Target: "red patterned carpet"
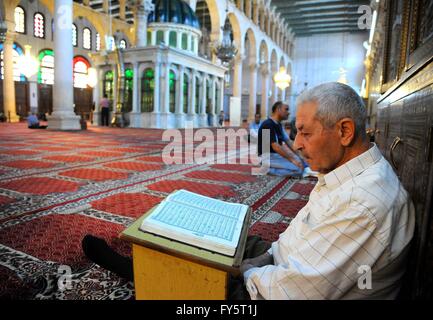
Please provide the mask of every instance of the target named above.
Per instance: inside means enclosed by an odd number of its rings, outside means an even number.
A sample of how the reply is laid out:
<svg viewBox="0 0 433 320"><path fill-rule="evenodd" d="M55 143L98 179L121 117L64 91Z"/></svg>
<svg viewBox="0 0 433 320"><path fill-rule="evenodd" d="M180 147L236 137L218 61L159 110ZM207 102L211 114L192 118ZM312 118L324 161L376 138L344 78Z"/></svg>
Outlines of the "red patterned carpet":
<svg viewBox="0 0 433 320"><path fill-rule="evenodd" d="M118 277L90 262L84 255L81 248L81 239L88 233L104 238L122 254L130 255L130 245L118 239L118 233L176 189L184 189L227 201L243 203L252 207L254 213L249 234L257 234L270 241L276 240L300 209L304 206L315 183L313 180L300 180L270 176L255 176L251 174L252 164L244 161L230 164L204 164L175 161L180 164L165 165L160 152L169 143L162 141L162 130L144 129L93 128L80 132L62 132L26 129L25 124L8 124L0 123L0 298L25 299L134 299L133 284ZM61 286L67 270L71 270L70 284L66 289ZM249 158L239 150L231 155L243 159ZM190 155L191 151L183 150L183 156ZM215 154L216 159L222 155Z"/></svg>

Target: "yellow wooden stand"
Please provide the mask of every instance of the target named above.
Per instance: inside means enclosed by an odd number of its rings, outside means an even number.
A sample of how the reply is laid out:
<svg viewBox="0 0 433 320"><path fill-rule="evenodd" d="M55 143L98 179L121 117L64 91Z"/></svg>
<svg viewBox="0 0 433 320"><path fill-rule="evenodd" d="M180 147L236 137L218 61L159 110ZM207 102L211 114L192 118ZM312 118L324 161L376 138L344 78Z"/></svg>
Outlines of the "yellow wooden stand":
<svg viewBox="0 0 433 320"><path fill-rule="evenodd" d="M221 300L227 298L227 281L229 272L235 275L239 273L238 267L241 261L245 245L250 213L245 220L244 227L235 257L230 257L215 253L165 238L140 231L139 227L146 216L150 214L151 210L136 221L120 234L120 238L132 243L135 292L137 300L187 300L191 299L202 300Z"/></svg>

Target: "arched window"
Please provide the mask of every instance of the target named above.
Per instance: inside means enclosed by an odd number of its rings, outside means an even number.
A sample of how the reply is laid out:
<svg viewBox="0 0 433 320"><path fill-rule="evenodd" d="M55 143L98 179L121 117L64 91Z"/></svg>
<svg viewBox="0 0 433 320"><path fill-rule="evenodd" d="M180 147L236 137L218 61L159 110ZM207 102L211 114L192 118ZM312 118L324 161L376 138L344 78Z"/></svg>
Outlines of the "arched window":
<svg viewBox="0 0 433 320"><path fill-rule="evenodd" d="M211 113L211 82L210 80L206 80L206 96L206 113L209 114Z"/></svg>
<svg viewBox="0 0 433 320"><path fill-rule="evenodd" d="M182 36L182 43L181 45L183 50L188 50L188 35L185 33L183 33Z"/></svg>
<svg viewBox="0 0 433 320"><path fill-rule="evenodd" d="M38 38L45 38L45 20L44 16L40 13L35 13L34 16L34 36Z"/></svg>
<svg viewBox="0 0 433 320"><path fill-rule="evenodd" d="M15 9L14 15L15 25L15 32L20 33L26 33L26 23L25 12L23 8L19 6L18 5Z"/></svg>
<svg viewBox="0 0 433 320"><path fill-rule="evenodd" d="M126 40L122 39L123 40L120 40L119 44L119 48L122 49L126 49L127 47L127 45Z"/></svg>
<svg viewBox="0 0 433 320"><path fill-rule="evenodd" d="M127 68L125 71L125 86L124 107L124 112L131 112L132 110L133 89L133 78L134 74L132 69Z"/></svg>
<svg viewBox="0 0 433 320"><path fill-rule="evenodd" d="M14 81L19 81L24 82L26 81L26 77L22 74L21 73L18 64L18 60L22 55L23 57L24 53L21 47L15 43L13 45L13 75ZM0 43L0 71L1 79L4 79L4 59L3 44Z"/></svg>
<svg viewBox="0 0 433 320"><path fill-rule="evenodd" d="M100 51L101 45L101 41L100 34L98 33L96 33L96 51Z"/></svg>
<svg viewBox="0 0 433 320"><path fill-rule="evenodd" d="M113 71L110 70L105 73L103 83L103 95L107 95L107 98L110 100L114 99L113 98L113 82L114 76Z"/></svg>
<svg viewBox="0 0 433 320"><path fill-rule="evenodd" d="M83 31L83 48L89 50L91 50L92 46L91 35L91 30L88 28L84 28Z"/></svg>
<svg viewBox="0 0 433 320"><path fill-rule="evenodd" d="M141 93L141 112L152 112L154 108L154 99L153 101L154 95L154 70L150 68L149 68L144 71L144 73L142 78Z"/></svg>
<svg viewBox="0 0 433 320"><path fill-rule="evenodd" d="M77 47L78 43L77 32L77 28L75 24L72 24L72 43L74 47Z"/></svg>
<svg viewBox="0 0 433 320"><path fill-rule="evenodd" d="M164 32L160 30L158 30L156 36L156 45L160 45L162 41L163 43L164 41Z"/></svg>
<svg viewBox="0 0 433 320"><path fill-rule="evenodd" d="M147 44L148 46L152 45L152 33L149 29L147 32Z"/></svg>
<svg viewBox="0 0 433 320"><path fill-rule="evenodd" d="M176 100L176 82L175 73L171 70L170 69L169 76L169 112L173 113L175 112Z"/></svg>
<svg viewBox="0 0 433 320"><path fill-rule="evenodd" d="M184 113L188 113L189 94L189 76L186 74L184 74L183 91L183 111Z"/></svg>
<svg viewBox="0 0 433 320"><path fill-rule="evenodd" d="M46 84L53 85L54 83L54 54L53 50L47 49L46 50L42 50L39 54L39 59L40 65L38 75L38 83L42 84Z"/></svg>
<svg viewBox="0 0 433 320"><path fill-rule="evenodd" d="M176 48L177 46L177 33L174 31L170 31L169 36L169 46L172 47Z"/></svg>
<svg viewBox="0 0 433 320"><path fill-rule="evenodd" d="M195 113L198 114L200 113L200 82L198 77L196 80L195 98Z"/></svg>
<svg viewBox="0 0 433 320"><path fill-rule="evenodd" d="M88 68L90 68L90 63L84 58L80 56L74 58L73 65L74 77L74 87L77 88L83 88L83 89L87 88L88 84Z"/></svg>

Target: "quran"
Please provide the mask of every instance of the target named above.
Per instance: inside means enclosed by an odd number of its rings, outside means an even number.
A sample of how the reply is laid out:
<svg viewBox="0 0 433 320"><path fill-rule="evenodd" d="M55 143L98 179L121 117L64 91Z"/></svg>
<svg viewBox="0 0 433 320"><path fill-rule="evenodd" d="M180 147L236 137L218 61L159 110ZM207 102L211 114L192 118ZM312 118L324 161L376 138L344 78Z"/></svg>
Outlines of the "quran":
<svg viewBox="0 0 433 320"><path fill-rule="evenodd" d="M217 253L229 256L235 255L243 228L245 218L249 210L247 205L232 203L204 196L184 190L179 190L172 193L155 208L143 221L139 229L142 231L173 240L181 242Z"/></svg>

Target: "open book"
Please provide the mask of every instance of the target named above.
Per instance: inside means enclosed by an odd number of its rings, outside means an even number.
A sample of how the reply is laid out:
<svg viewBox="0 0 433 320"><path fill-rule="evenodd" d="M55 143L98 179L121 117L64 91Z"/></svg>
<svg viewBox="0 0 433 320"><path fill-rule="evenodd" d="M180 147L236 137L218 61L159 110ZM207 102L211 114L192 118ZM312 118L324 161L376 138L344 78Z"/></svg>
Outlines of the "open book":
<svg viewBox="0 0 433 320"><path fill-rule="evenodd" d="M246 205L226 202L204 196L184 190L179 190L171 194L156 207L154 211L143 220L140 230L161 236L228 256L234 256L238 245L243 226L249 207Z"/></svg>

